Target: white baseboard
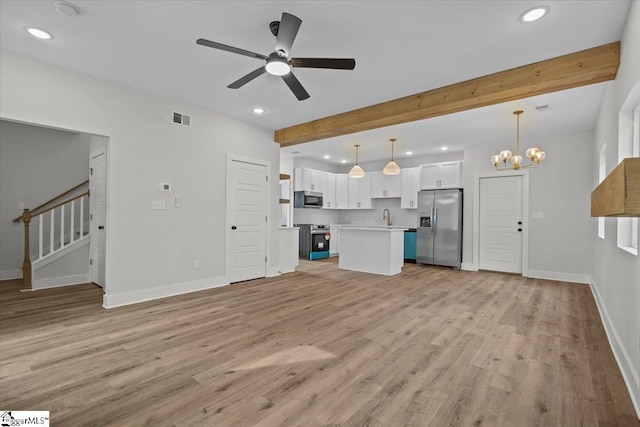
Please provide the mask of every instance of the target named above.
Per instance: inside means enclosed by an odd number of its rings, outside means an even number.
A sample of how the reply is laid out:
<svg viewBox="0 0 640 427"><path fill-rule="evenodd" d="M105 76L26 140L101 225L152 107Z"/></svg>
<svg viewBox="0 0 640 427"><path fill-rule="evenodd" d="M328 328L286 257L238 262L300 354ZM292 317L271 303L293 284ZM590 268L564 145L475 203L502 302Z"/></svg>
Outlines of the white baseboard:
<svg viewBox="0 0 640 427"><path fill-rule="evenodd" d="M478 270L477 266L472 263L463 263L465 262L461 263L461 270L466 271L478 271Z"/></svg>
<svg viewBox="0 0 640 427"><path fill-rule="evenodd" d="M15 270L6 270L0 271L0 280L22 279L22 271L21 269L17 269Z"/></svg>
<svg viewBox="0 0 640 427"><path fill-rule="evenodd" d="M216 278L206 279L196 281L180 283L161 287L117 294L109 294L107 284L107 292L103 297L103 307L107 309L168 297L209 289L225 286L230 283L223 277L214 277Z"/></svg>
<svg viewBox="0 0 640 427"><path fill-rule="evenodd" d="M640 374L634 371L632 361L620 340L616 330L611 322L605 305L601 298L598 287L593 279L590 282L590 288L594 297L609 343L622 374L623 378L631 397L632 402L636 411L637 416L640 420Z"/></svg>
<svg viewBox="0 0 640 427"><path fill-rule="evenodd" d="M76 275L67 276L48 278L41 278L43 279L34 278L33 285L33 289L37 290L73 285L88 283L90 282L90 278L88 273Z"/></svg>
<svg viewBox="0 0 640 427"><path fill-rule="evenodd" d="M528 271L527 277L534 278L567 282L586 284L589 284L591 279L590 275L583 274L569 273L549 271L530 269Z"/></svg>

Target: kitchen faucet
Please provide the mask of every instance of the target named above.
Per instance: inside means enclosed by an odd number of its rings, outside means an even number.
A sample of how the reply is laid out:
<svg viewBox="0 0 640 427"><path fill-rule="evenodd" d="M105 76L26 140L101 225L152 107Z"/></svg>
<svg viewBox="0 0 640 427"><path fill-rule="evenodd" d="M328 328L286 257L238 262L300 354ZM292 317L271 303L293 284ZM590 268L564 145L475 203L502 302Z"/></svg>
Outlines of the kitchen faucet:
<svg viewBox="0 0 640 427"><path fill-rule="evenodd" d="M384 209L383 212L383 217L382 219L387 221L387 226L389 226L392 224L391 220L390 213L389 209ZM385 213L386 211L386 215Z"/></svg>

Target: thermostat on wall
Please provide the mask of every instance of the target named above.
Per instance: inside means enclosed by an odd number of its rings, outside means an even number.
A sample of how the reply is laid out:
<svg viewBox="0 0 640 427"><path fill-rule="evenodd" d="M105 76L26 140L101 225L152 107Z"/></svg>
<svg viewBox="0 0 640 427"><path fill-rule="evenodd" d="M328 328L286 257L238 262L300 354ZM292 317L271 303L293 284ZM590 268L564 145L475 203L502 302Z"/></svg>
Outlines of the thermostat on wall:
<svg viewBox="0 0 640 427"><path fill-rule="evenodd" d="M169 183L160 183L160 191L165 192L170 192L171 190L171 184Z"/></svg>

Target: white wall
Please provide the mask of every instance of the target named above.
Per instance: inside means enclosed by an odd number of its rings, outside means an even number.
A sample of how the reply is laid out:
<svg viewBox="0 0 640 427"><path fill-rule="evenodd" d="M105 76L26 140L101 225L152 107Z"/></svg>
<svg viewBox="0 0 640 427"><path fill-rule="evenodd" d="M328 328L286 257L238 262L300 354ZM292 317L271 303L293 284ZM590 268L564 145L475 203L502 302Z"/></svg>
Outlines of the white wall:
<svg viewBox="0 0 640 427"><path fill-rule="evenodd" d="M279 166L279 150L270 131L178 102L156 97L4 51L0 55L0 80L1 92L0 117L105 136L109 138L108 155L106 290L105 302L108 306L225 284L225 224L226 152L269 161L272 165L270 220L269 270L278 270ZM171 120L173 110L191 115L191 127L176 125ZM151 211L152 199L166 199L168 208L163 211ZM160 193L159 182L172 182L174 193ZM183 196L182 208L173 208L173 195ZM193 269L193 259L200 259L200 269Z"/></svg>
<svg viewBox="0 0 640 427"><path fill-rule="evenodd" d="M605 239L598 238L595 225L590 233L593 244L592 287L615 355L633 399L639 418L640 416L640 258L618 248L616 243L617 223L616 218L606 218L605 223ZM592 168L592 189L598 185L598 157L604 143L607 143L606 159L608 174L617 165L618 153L618 113L633 86L640 78L640 2L634 1L631 7L622 40L621 62L615 81L608 84L597 123L594 140L590 146L593 157Z"/></svg>
<svg viewBox="0 0 640 427"><path fill-rule="evenodd" d="M14 224L13 219L22 213L18 208L18 202L24 202L26 208L32 209L61 193L89 179L89 136L81 134L0 120L0 193L1 197L0 212L0 279L21 278L24 246L24 226L22 222ZM35 229L32 225L32 237L36 238Z"/></svg>
<svg viewBox="0 0 640 427"><path fill-rule="evenodd" d="M529 170L530 193L529 202L529 224L528 267L533 276L551 279L566 280L588 283L590 273L592 240L590 236L593 220L589 217L591 184L593 180L591 168L592 153L584 148L591 144L592 136L590 132L580 132L575 134L561 135L535 142L548 154L539 169L534 168ZM463 174L464 188L463 237L463 263L477 267L477 260L473 259L473 217L474 182L476 174L494 172L495 169L490 161L490 156L503 149L512 148L500 143L476 145L465 150ZM530 214L535 211L544 213L543 219L533 219ZM567 159L571 159L571 167L568 167Z"/></svg>

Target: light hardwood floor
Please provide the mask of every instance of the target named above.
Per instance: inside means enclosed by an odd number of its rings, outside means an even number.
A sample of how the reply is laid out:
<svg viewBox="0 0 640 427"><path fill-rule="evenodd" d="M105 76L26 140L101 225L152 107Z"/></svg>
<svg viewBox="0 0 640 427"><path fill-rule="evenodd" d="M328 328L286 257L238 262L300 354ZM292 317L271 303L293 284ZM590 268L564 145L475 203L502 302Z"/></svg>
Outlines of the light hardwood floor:
<svg viewBox="0 0 640 427"><path fill-rule="evenodd" d="M408 264L401 275L389 277L339 270L334 259L301 263L298 272L106 311L101 306L102 289L90 284L20 294L17 282L4 282L0 287L0 409L51 411L52 426L197 426L492 426L640 426L611 351L588 285L527 279L513 275L485 272L476 273Z"/></svg>

